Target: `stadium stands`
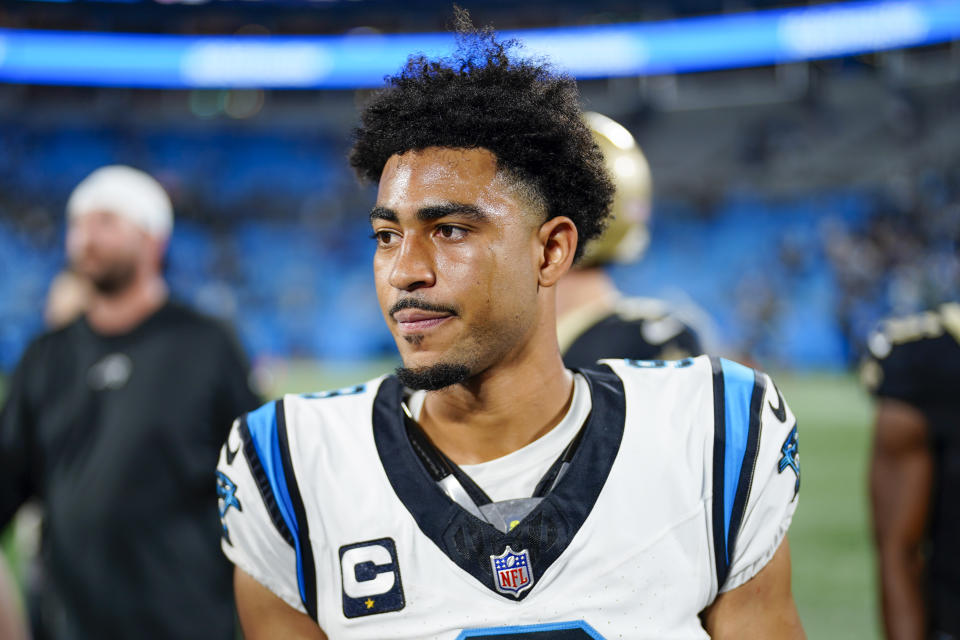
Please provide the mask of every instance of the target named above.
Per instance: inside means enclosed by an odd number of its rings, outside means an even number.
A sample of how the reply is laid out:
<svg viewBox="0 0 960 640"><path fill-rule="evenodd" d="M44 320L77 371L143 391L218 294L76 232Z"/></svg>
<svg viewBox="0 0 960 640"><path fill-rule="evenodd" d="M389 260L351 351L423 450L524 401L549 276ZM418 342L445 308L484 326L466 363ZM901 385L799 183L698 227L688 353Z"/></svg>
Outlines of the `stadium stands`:
<svg viewBox="0 0 960 640"><path fill-rule="evenodd" d="M785 69L582 83L585 102L629 125L650 158L656 186L651 248L642 262L613 271L618 285L629 294L659 296L683 305L693 301L715 319L721 348L754 357L763 365L835 370L854 363L871 323L891 311L909 312L960 294L960 265L956 249L960 231L960 114L955 108L960 84L947 52L917 53L917 60L934 60L905 76L857 62L824 62L803 72L799 91ZM393 353L369 283L372 249L365 217L374 196L351 176L345 160L357 96L348 92L267 92L262 112L248 119L196 112L194 92L124 91L0 86L0 370L8 370L37 329L48 281L62 265L62 208L72 186L99 164L126 162L155 173L170 190L178 213L167 270L176 295L233 320L252 355L353 360ZM222 100L226 92L207 92L204 99ZM912 69L915 62L901 60L893 69Z"/></svg>
<svg viewBox="0 0 960 640"><path fill-rule="evenodd" d="M826 369L846 366L856 351L852 336L896 304L895 295L904 295L896 278L896 264L871 276L872 288L862 292L849 282L860 265L848 263L853 251L837 247L839 233L849 245L863 244L881 216L863 214L871 208L870 193L854 192L781 202L730 200L705 217L683 203L660 202L653 227L654 240L646 258L637 265L617 267L613 275L625 292L665 297L681 305L694 300L716 320L722 344L774 364ZM249 351L260 356L299 356L328 359L354 359L381 356L392 348L369 283L372 245L367 239L363 209L356 210L354 221L338 226L303 223L295 212L278 219L243 219L228 225L221 221L201 222L184 215L177 221L169 255L168 276L176 294L211 313L230 318L236 324ZM40 329L40 311L48 282L62 264L59 227L52 242L0 214L0 367L10 367L30 335ZM944 243L941 254L926 255L930 268L949 273L952 247ZM294 201L304 192L292 181L285 185L287 200ZM299 159L293 154L282 166L295 166ZM829 219L813 211L831 211Z"/></svg>

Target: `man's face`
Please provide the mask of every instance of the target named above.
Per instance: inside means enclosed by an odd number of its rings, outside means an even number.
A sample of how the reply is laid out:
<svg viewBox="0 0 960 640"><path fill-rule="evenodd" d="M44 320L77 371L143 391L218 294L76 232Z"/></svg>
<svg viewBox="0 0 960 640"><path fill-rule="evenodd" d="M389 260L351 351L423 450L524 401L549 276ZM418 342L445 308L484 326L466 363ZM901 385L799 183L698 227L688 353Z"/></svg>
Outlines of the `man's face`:
<svg viewBox="0 0 960 640"><path fill-rule="evenodd" d="M396 340L404 365L401 376L408 385L438 389L464 380L518 355L536 327L540 246L536 235L544 215L518 192L516 184L497 170L495 155L483 149L451 149L434 147L392 156L385 164L371 221L377 243L374 265L377 292L383 314Z"/></svg>
<svg viewBox="0 0 960 640"><path fill-rule="evenodd" d="M67 237L67 251L68 259L74 271L88 279L98 291L108 294L124 290L134 279L143 253L149 249L149 237L141 228L126 218L107 211L94 211L72 217L69 222Z"/></svg>

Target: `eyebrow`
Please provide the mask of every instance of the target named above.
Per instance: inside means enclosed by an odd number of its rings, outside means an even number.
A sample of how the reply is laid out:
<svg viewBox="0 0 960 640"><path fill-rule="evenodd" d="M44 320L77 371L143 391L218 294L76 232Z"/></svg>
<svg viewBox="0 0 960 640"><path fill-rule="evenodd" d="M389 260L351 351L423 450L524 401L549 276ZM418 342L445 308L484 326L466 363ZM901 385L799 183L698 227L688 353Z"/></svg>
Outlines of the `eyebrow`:
<svg viewBox="0 0 960 640"><path fill-rule="evenodd" d="M449 216L458 216L480 222L488 219L488 214L478 207L472 204L453 202L448 202L441 204L428 206L420 209L416 212L416 219L422 222L435 220ZM369 216L371 222L378 219L393 222L398 222L397 212L385 207L378 206L373 208Z"/></svg>
<svg viewBox="0 0 960 640"><path fill-rule="evenodd" d="M371 223L375 220L385 220L391 222L396 222L398 219L396 213L392 210L385 207L376 206L372 209L369 216Z"/></svg>

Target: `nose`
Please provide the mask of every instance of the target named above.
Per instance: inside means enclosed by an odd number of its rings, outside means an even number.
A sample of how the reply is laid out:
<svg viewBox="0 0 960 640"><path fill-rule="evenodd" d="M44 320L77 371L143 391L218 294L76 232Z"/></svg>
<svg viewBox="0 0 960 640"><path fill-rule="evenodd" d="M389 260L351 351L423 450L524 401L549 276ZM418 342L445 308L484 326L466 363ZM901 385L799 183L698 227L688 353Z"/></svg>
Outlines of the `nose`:
<svg viewBox="0 0 960 640"><path fill-rule="evenodd" d="M421 288L433 286L436 281L433 257L429 247L429 242L424 242L414 234L407 234L403 239L399 250L395 255L390 274L389 282L392 287L405 291L413 291Z"/></svg>

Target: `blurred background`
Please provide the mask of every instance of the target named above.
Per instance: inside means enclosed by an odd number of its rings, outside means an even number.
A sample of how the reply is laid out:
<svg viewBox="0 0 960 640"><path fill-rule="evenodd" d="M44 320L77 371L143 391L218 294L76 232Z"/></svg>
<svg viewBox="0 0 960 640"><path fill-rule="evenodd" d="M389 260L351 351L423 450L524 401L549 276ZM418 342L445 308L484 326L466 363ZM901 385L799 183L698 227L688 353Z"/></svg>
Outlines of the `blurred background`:
<svg viewBox="0 0 960 640"><path fill-rule="evenodd" d="M822 3L769 0L527 0L467 0L475 22L514 32L532 55L550 55L558 68L577 76L585 108L612 116L633 133L650 162L655 187L650 249L639 263L612 268L616 284L628 294L660 297L697 314L714 350L772 371L800 420L804 473L801 505L791 530L796 596L810 638L878 638L874 572L866 516L865 462L869 449L870 404L854 375L869 330L882 316L925 309L960 294L960 6L954 2L923 1ZM413 51L449 51L451 3L434 0L65 1L0 4L0 387L31 337L42 330L44 300L52 277L64 266L64 204L75 184L100 165L123 162L151 172L169 189L177 213L167 272L175 296L234 324L266 395L339 387L392 369L395 349L375 301L370 265L373 249L366 220L375 192L358 184L345 163L358 102Z"/></svg>

